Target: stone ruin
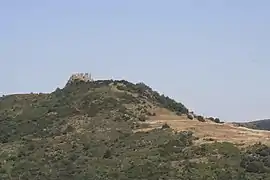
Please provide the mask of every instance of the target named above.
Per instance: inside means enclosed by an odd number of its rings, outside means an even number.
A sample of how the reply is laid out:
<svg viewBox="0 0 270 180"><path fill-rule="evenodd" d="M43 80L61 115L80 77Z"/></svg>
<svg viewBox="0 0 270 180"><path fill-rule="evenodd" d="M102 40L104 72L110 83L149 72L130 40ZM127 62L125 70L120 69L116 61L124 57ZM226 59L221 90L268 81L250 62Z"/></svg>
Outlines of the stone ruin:
<svg viewBox="0 0 270 180"><path fill-rule="evenodd" d="M86 82L93 81L92 76L91 78L91 74L87 73L76 73L72 74L67 83L68 84L69 84L75 81L76 80L82 81Z"/></svg>

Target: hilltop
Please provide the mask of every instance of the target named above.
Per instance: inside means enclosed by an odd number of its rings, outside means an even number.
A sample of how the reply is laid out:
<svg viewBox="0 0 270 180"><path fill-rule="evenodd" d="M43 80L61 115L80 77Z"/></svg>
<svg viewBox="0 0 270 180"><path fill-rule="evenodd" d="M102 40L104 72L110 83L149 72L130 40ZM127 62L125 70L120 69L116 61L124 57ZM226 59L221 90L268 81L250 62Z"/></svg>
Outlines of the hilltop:
<svg viewBox="0 0 270 180"><path fill-rule="evenodd" d="M6 180L15 179L25 180L32 179L91 179L95 180L114 179L178 179L189 180L217 179L221 180L238 179L244 180L251 179L270 179L270 148L262 143L254 143L268 138L267 132L246 129L221 122L218 118L206 118L191 112L185 105L155 91L143 83L136 84L123 80L94 80L75 78L71 78L64 88L58 88L51 93L27 94L21 94L7 95L0 98L0 179Z"/></svg>

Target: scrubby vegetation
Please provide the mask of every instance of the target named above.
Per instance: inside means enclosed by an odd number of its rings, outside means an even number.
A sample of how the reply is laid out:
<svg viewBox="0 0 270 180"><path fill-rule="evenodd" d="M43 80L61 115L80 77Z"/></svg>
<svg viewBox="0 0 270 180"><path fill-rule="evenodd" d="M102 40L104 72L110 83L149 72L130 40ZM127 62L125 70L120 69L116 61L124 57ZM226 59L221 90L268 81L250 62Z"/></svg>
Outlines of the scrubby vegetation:
<svg viewBox="0 0 270 180"><path fill-rule="evenodd" d="M235 123L235 125L241 126L253 129L263 130L267 130L270 131L270 119L265 119L263 120L254 121L243 123Z"/></svg>
<svg viewBox="0 0 270 180"><path fill-rule="evenodd" d="M199 120L199 121L204 122L206 121L204 117L200 115L195 117Z"/></svg>
<svg viewBox="0 0 270 180"><path fill-rule="evenodd" d="M216 123L222 123L219 118L217 118L209 117L208 119Z"/></svg>
<svg viewBox="0 0 270 180"><path fill-rule="evenodd" d="M187 108L181 103L175 101L167 96L163 95L161 95L157 92L153 90L148 86L143 83L134 84L124 80L122 81L114 81L115 84L117 84L117 88L121 90L138 94L140 97L145 98L161 106L177 113L180 115L182 114L186 114L189 112Z"/></svg>
<svg viewBox="0 0 270 180"><path fill-rule="evenodd" d="M213 142L209 144L197 145L193 143L198 139L189 131L175 133L167 123L160 128L147 132L140 132L134 133L133 131L141 126L140 122L144 121L150 115L155 115L148 111L149 106L158 106L167 108L178 113L188 114L187 108L181 104L167 97L160 95L144 84L133 84L126 81L118 81L109 80L105 81L83 82L78 81L68 85L62 89L57 89L50 94L38 94L10 95L0 98L0 180L27 180L32 179L77 180L120 180L137 179L154 180L158 179L179 180L247 180L270 179L270 148L261 144L257 144L246 149L241 149L230 143Z"/></svg>

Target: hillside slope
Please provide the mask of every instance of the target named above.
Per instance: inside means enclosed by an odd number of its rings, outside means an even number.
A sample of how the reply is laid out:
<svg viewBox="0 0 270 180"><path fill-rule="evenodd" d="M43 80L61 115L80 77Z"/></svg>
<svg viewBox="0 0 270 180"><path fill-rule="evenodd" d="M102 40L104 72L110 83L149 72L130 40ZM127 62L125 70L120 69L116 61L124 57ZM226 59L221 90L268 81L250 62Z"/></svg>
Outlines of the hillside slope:
<svg viewBox="0 0 270 180"><path fill-rule="evenodd" d="M0 179L7 180L51 179L58 180L91 179L95 180L114 179L126 180L131 179L143 179L147 180L166 179L200 180L211 179L225 180L234 179L248 180L255 179L270 179L270 148L262 144L256 144L241 149L232 143L222 141L205 139L196 129L200 125L202 129L211 125L228 126L224 124L217 124L200 116L192 115L184 105L154 91L149 87L143 84L135 84L125 81L104 80L87 82L74 81L62 89L58 89L49 94L21 94L4 96L0 100ZM217 128L212 128L212 134L221 130Z"/></svg>
<svg viewBox="0 0 270 180"><path fill-rule="evenodd" d="M220 123L215 123L206 119L206 122L202 122L195 120L191 120L183 116L178 116L165 114L161 114L154 117L151 117L144 123L149 124L147 128L143 128L136 131L146 131L151 130L156 127L160 127L166 123L172 128L177 131L192 131L196 137L200 138L199 140L194 142L199 144L213 142L229 142L234 144L240 147L244 147L255 144L260 142L267 145L270 145L270 131L256 130L244 127L239 127L231 123L226 123L218 124Z"/></svg>
<svg viewBox="0 0 270 180"><path fill-rule="evenodd" d="M258 120L245 123L234 123L240 126L249 128L253 129L264 130L270 131L270 119L266 119L262 120Z"/></svg>

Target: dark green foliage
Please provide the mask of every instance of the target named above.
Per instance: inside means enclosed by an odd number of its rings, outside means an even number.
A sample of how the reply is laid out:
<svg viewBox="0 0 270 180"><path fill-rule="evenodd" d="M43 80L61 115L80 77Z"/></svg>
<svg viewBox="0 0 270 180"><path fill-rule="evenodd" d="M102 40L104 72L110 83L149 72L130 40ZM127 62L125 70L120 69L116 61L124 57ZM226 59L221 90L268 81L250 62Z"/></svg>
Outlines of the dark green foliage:
<svg viewBox="0 0 270 180"><path fill-rule="evenodd" d="M188 119L193 120L194 118L192 115L188 114L187 118L188 116Z"/></svg>
<svg viewBox="0 0 270 180"><path fill-rule="evenodd" d="M237 125L253 129L265 130L269 130L270 132L270 119L263 119L265 120L260 120L254 121L243 123L234 123Z"/></svg>
<svg viewBox="0 0 270 180"><path fill-rule="evenodd" d="M117 86L118 89L130 92L139 94L141 97L145 98L150 99L155 103L157 103L161 105L161 106L177 113L180 115L182 114L186 114L189 112L187 108L181 103L175 101L167 96L161 95L157 92L153 90L148 86L143 83L139 83L135 84L122 80L123 81L115 81L115 84L122 84Z"/></svg>
<svg viewBox="0 0 270 180"><path fill-rule="evenodd" d="M171 127L166 123L162 125L162 129L166 129Z"/></svg>
<svg viewBox="0 0 270 180"><path fill-rule="evenodd" d="M245 168L248 172L257 173L270 173L270 168L269 164L270 156L270 148L264 145L260 144L255 144L254 146L250 147L248 151L243 155L241 163L241 167Z"/></svg>
<svg viewBox="0 0 270 180"><path fill-rule="evenodd" d="M157 94L155 94L155 98L163 107L176 112L179 114L177 115L186 114L188 113L188 110L183 104L179 103L172 99L166 96L162 95L161 96Z"/></svg>
<svg viewBox="0 0 270 180"><path fill-rule="evenodd" d="M219 118L215 118L214 121L214 122L218 123L222 123L221 122Z"/></svg>
<svg viewBox="0 0 270 180"><path fill-rule="evenodd" d="M199 116L196 117L199 121L204 122L205 122L205 121L204 117L199 115Z"/></svg>
<svg viewBox="0 0 270 180"><path fill-rule="evenodd" d="M139 117L139 121L143 121L142 122L146 121L147 117L146 119L146 116L142 115L140 116Z"/></svg>
<svg viewBox="0 0 270 180"><path fill-rule="evenodd" d="M218 118L209 117L208 119L216 123L221 123L220 119Z"/></svg>
<svg viewBox="0 0 270 180"><path fill-rule="evenodd" d="M151 113L152 112L147 112L146 115L149 116L156 116L156 113L155 112Z"/></svg>
<svg viewBox="0 0 270 180"><path fill-rule="evenodd" d="M146 115L151 115L146 109L146 100L175 111L180 114L189 112L182 105L164 96L160 96L142 83L135 85L126 81L108 81L83 82L79 81L69 84L63 89L56 89L52 94L41 94L11 95L0 98L0 180L22 180L37 179L44 180L49 179L60 180L64 179L69 180L124 180L133 179L154 180L158 179L179 180L267 180L270 176L270 148L261 144L250 147L246 150L241 151L234 145L230 143L221 143L215 142L198 146L193 143L196 139L190 131L174 132L166 123L161 128L146 132L133 133L133 130L145 124L140 121L145 121ZM111 85L120 85L123 91L113 91ZM134 105L138 105L136 110L128 109L125 105ZM130 93L138 93L138 96L134 96Z"/></svg>

